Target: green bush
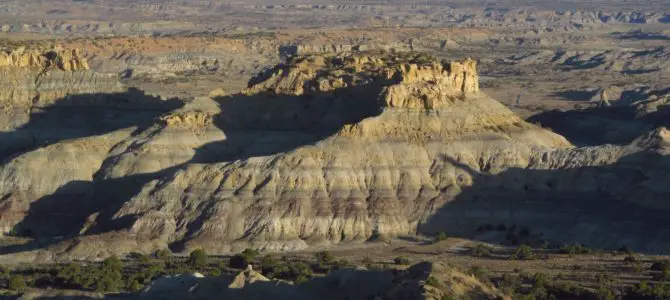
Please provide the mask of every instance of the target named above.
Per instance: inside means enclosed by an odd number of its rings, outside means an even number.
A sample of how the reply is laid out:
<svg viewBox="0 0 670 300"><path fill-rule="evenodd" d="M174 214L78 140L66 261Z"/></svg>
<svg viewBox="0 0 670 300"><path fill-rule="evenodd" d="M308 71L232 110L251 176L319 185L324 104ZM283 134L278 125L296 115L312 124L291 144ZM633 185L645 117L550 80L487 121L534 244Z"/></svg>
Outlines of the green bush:
<svg viewBox="0 0 670 300"><path fill-rule="evenodd" d="M117 271L106 271L108 272L103 272L101 276L94 282L95 291L100 292L109 292L118 291L123 286L123 282L121 273Z"/></svg>
<svg viewBox="0 0 670 300"><path fill-rule="evenodd" d="M259 251L258 251L254 249L248 248L241 252L241 253L246 259L250 261L254 259L260 254Z"/></svg>
<svg viewBox="0 0 670 300"><path fill-rule="evenodd" d="M159 249L161 250L157 250L154 254L155 258L160 259L166 259L170 257L172 253L171 252L169 249Z"/></svg>
<svg viewBox="0 0 670 300"><path fill-rule="evenodd" d="M490 280L489 275L489 271L486 269L482 267L476 266L472 266L470 269L470 274L479 280L483 282L489 282Z"/></svg>
<svg viewBox="0 0 670 300"><path fill-rule="evenodd" d="M492 255L493 248L489 246L482 244L477 244L471 251L472 255L478 257L491 257Z"/></svg>
<svg viewBox="0 0 670 300"><path fill-rule="evenodd" d="M250 264L259 254L260 253L256 250L247 248L248 249L246 249L240 253L235 255L230 259L229 264L230 267L240 269L246 268L248 264Z"/></svg>
<svg viewBox="0 0 670 300"><path fill-rule="evenodd" d="M503 293L510 295L514 295L519 288L520 288L522 283L520 277L518 276L508 274L504 274L498 283L497 286Z"/></svg>
<svg viewBox="0 0 670 300"><path fill-rule="evenodd" d="M151 260L152 259L148 256L150 255L142 254L139 256L138 257L138 261L141 263L145 263L145 264L150 262Z"/></svg>
<svg viewBox="0 0 670 300"><path fill-rule="evenodd" d="M132 292L139 291L143 287L139 282L138 280L131 280L128 284L126 288L129 291L134 291Z"/></svg>
<svg viewBox="0 0 670 300"><path fill-rule="evenodd" d="M438 233L435 238L435 242L438 242L443 241L447 239L447 236L445 232L442 231Z"/></svg>
<svg viewBox="0 0 670 300"><path fill-rule="evenodd" d="M262 269L269 268L271 268L281 263L281 262L270 255L265 255L261 260L260 265Z"/></svg>
<svg viewBox="0 0 670 300"><path fill-rule="evenodd" d="M121 271L123 268L123 264L116 256L112 256L107 258L103 261L102 266L103 272L104 270L111 271Z"/></svg>
<svg viewBox="0 0 670 300"><path fill-rule="evenodd" d="M541 287L543 288L547 286L550 282L549 278L546 274L542 273L535 273L533 277L532 278L532 285L535 287Z"/></svg>
<svg viewBox="0 0 670 300"><path fill-rule="evenodd" d="M535 256L534 255L531 247L527 245L519 245L521 246L517 247L513 254L511 255L511 259L520 260L524 260L531 259Z"/></svg>
<svg viewBox="0 0 670 300"><path fill-rule="evenodd" d="M335 258L330 252L324 251L320 251L315 254L315 255L318 262L326 263L330 263L334 261L335 259Z"/></svg>
<svg viewBox="0 0 670 300"><path fill-rule="evenodd" d="M394 259L394 263L397 265L408 265L410 264L410 260L409 259L405 257L399 256Z"/></svg>
<svg viewBox="0 0 670 300"><path fill-rule="evenodd" d="M352 266L352 263L344 259L342 259L335 261L333 264L333 266L336 270L339 269L350 267Z"/></svg>
<svg viewBox="0 0 670 300"><path fill-rule="evenodd" d="M670 281L670 269L663 269L663 270L657 273L653 274L653 276L654 280L661 281Z"/></svg>
<svg viewBox="0 0 670 300"><path fill-rule="evenodd" d="M27 287L26 283L23 277L15 275L9 278L8 285L8 289L13 291L20 292L20 293L25 291Z"/></svg>
<svg viewBox="0 0 670 300"><path fill-rule="evenodd" d="M5 279L9 278L10 274L10 270L6 267L2 266L0 266L0 279Z"/></svg>
<svg viewBox="0 0 670 300"><path fill-rule="evenodd" d="M299 275L301 276L296 277L294 281L294 283L299 284L301 284L307 282L309 279L305 276Z"/></svg>
<svg viewBox="0 0 670 300"><path fill-rule="evenodd" d="M262 269L263 274L267 277L272 278L278 278L282 279L289 280L292 278L291 270L288 266L288 265L282 262L279 263L274 265L268 266Z"/></svg>
<svg viewBox="0 0 670 300"><path fill-rule="evenodd" d="M573 245L566 245L562 246L559 250L559 253L564 254L587 254L593 252L588 248L580 244L575 244Z"/></svg>
<svg viewBox="0 0 670 300"><path fill-rule="evenodd" d="M311 278L313 274L312 269L308 264L298 262L290 265L289 266L290 271L294 278L299 278L297 277L303 276L307 278Z"/></svg>
<svg viewBox="0 0 670 300"><path fill-rule="evenodd" d="M438 279L432 276L428 276L430 277L425 281L425 284L431 286L435 287L439 287L440 285L440 283Z"/></svg>
<svg viewBox="0 0 670 300"><path fill-rule="evenodd" d="M189 265L194 268L201 268L206 266L208 261L208 256L206 252L202 249L196 249L191 252L189 256Z"/></svg>

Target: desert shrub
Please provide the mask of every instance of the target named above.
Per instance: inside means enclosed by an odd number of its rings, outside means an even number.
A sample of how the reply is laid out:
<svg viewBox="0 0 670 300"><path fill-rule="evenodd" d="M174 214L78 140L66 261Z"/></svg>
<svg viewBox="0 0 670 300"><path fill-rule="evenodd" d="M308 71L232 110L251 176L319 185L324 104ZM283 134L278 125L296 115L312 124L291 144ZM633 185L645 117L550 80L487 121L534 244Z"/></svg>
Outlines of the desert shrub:
<svg viewBox="0 0 670 300"><path fill-rule="evenodd" d="M405 257L400 256L395 258L394 259L394 263L397 265L408 265L410 264L410 260L409 259Z"/></svg>
<svg viewBox="0 0 670 300"><path fill-rule="evenodd" d="M290 265L289 266L290 271L294 277L294 278L298 278L299 276L303 276L309 278L311 278L313 274L312 270L309 265L306 264L301 262L297 262Z"/></svg>
<svg viewBox="0 0 670 300"><path fill-rule="evenodd" d="M126 289L129 291L138 291L143 288L142 284L140 284L138 280L132 280L127 284Z"/></svg>
<svg viewBox="0 0 670 300"><path fill-rule="evenodd" d="M588 248L580 244L576 244L572 245L565 245L561 247L560 246L559 253L564 254L586 254L591 253L591 249Z"/></svg>
<svg viewBox="0 0 670 300"><path fill-rule="evenodd" d="M26 290L27 286L27 285L23 277L16 275L9 277L8 284L8 289L13 291L20 292L20 293Z"/></svg>
<svg viewBox="0 0 670 300"><path fill-rule="evenodd" d="M190 273L194 271L192 267L190 265L188 261L172 260L170 260L165 263L165 273L173 275L176 274Z"/></svg>
<svg viewBox="0 0 670 300"><path fill-rule="evenodd" d="M445 232L442 231L438 233L435 237L435 242L438 242L443 241L447 239L447 236Z"/></svg>
<svg viewBox="0 0 670 300"><path fill-rule="evenodd" d="M512 259L519 260L523 260L532 259L534 255L531 247L527 245L519 245L521 246L517 247L513 253L510 258Z"/></svg>
<svg viewBox="0 0 670 300"><path fill-rule="evenodd" d="M166 259L170 257L172 253L171 252L169 249L159 249L161 250L157 250L154 254L155 258L160 259Z"/></svg>
<svg viewBox="0 0 670 300"><path fill-rule="evenodd" d="M482 267L476 266L472 266L469 271L470 274L479 280L483 282L489 282L490 280L489 275L489 271L486 269Z"/></svg>
<svg viewBox="0 0 670 300"><path fill-rule="evenodd" d="M628 293L628 298L633 299L667 299L670 295L670 284L664 283L666 284L657 283L659 284L651 284L647 282L641 282L636 286L631 289Z"/></svg>
<svg viewBox="0 0 670 300"><path fill-rule="evenodd" d="M123 280L121 272L112 270L107 270L102 272L102 274L95 280L94 287L96 291L101 292L107 292L118 291L123 285Z"/></svg>
<svg viewBox="0 0 670 300"><path fill-rule="evenodd" d="M111 256L103 260L102 266L102 270L105 271L120 271L123 269L123 265L121 261L115 256Z"/></svg>
<svg viewBox="0 0 670 300"><path fill-rule="evenodd" d="M547 286L550 282L549 278L546 274L542 273L535 273L532 278L531 281L533 286L536 287L543 287Z"/></svg>
<svg viewBox="0 0 670 300"><path fill-rule="evenodd" d="M137 259L141 263L145 263L145 264L150 262L151 261L151 257L150 259L149 255L144 254L140 254Z"/></svg>
<svg viewBox="0 0 670 300"><path fill-rule="evenodd" d="M241 252L241 253L248 261L252 261L261 253L257 250L249 248L248 248Z"/></svg>
<svg viewBox="0 0 670 300"><path fill-rule="evenodd" d="M330 263L334 261L335 259L335 258L330 252L326 251L320 251L315 254L315 255L318 262L326 263Z"/></svg>
<svg viewBox="0 0 670 300"><path fill-rule="evenodd" d="M248 248L243 251L242 252L231 257L229 264L230 267L240 269L246 268L248 264L249 264L259 255L259 251L252 249Z"/></svg>
<svg viewBox="0 0 670 300"><path fill-rule="evenodd" d="M297 277L296 277L294 281L294 283L299 284L301 284L307 282L309 280L308 277L301 275Z"/></svg>
<svg viewBox="0 0 670 300"><path fill-rule="evenodd" d="M10 272L9 268L0 265L0 279L5 279L9 278L10 274Z"/></svg>
<svg viewBox="0 0 670 300"><path fill-rule="evenodd" d="M520 288L522 283L520 277L515 275L508 274L504 274L497 284L498 289L499 289L504 293L510 295L514 295L519 288Z"/></svg>
<svg viewBox="0 0 670 300"><path fill-rule="evenodd" d="M478 257L491 257L492 255L493 248L487 245L481 244L477 244L471 251L472 255Z"/></svg>
<svg viewBox="0 0 670 300"><path fill-rule="evenodd" d="M270 278L279 278L288 280L292 277L291 270L286 263L281 262L274 265L268 266L262 269L264 275Z"/></svg>
<svg viewBox="0 0 670 300"><path fill-rule="evenodd" d="M333 266L336 270L339 269L350 267L352 266L352 263L344 259L342 259L335 261L333 264Z"/></svg>
<svg viewBox="0 0 670 300"><path fill-rule="evenodd" d="M196 249L191 252L189 256L189 265L194 268L201 268L207 265L208 257L207 253L202 249Z"/></svg>
<svg viewBox="0 0 670 300"><path fill-rule="evenodd" d="M427 280L426 279L425 284L431 286L435 287L439 287L440 283L438 279L432 276L429 276Z"/></svg>
<svg viewBox="0 0 670 300"><path fill-rule="evenodd" d="M261 269L271 268L281 263L280 261L275 258L271 255L266 255L261 259L260 264Z"/></svg>
<svg viewBox="0 0 670 300"><path fill-rule="evenodd" d="M132 280L136 280L141 284L147 284L154 279L158 277L163 273L164 273L165 267L162 263L155 263L151 264L145 268L141 269L141 271L133 275Z"/></svg>

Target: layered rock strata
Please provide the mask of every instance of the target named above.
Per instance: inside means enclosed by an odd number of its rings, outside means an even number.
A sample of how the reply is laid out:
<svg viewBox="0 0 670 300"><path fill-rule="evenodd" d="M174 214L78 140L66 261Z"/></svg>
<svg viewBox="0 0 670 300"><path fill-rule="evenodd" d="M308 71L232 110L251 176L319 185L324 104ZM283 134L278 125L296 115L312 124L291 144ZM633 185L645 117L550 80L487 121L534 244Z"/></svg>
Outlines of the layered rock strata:
<svg viewBox="0 0 670 300"><path fill-rule="evenodd" d="M115 253L152 250L170 245L175 251L203 248L210 253L229 253L248 247L277 251L303 249L316 244L330 245L444 231L476 239L476 228L488 222L532 226L550 239L584 242L589 239L604 247L619 247L623 243L651 251L667 248L666 230L649 231L668 208L660 200L666 192L668 137L666 129L657 129L629 145L576 148L561 136L522 120L504 106L479 91L475 61L441 62L416 54L365 53L298 57L256 76L242 93L215 97L216 107L191 103L160 118L101 152L98 171L74 185L71 181L42 199L12 191L30 189L10 182L0 187L0 194L32 204L18 226L36 236L53 236L52 228L70 228L41 223L66 199L82 204L80 209L52 222L69 225L78 237L62 242L35 256L44 259L94 258ZM18 178L29 158L1 171ZM91 193L73 192L73 186L84 186ZM57 171L42 173L47 179ZM623 223L613 223L610 213ZM634 212L629 216L620 216L623 211ZM644 213L646 218L639 220L634 216Z"/></svg>

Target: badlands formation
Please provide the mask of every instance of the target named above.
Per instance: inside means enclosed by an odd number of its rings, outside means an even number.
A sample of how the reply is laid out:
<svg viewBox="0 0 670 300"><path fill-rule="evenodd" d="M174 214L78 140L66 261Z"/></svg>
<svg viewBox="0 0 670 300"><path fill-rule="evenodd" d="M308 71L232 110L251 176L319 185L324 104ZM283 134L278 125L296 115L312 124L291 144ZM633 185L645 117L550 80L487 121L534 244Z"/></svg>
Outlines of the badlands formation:
<svg viewBox="0 0 670 300"><path fill-rule="evenodd" d="M25 243L5 247L3 259L37 261L88 259L167 248L180 252L201 248L212 254L227 254L250 247L270 251L289 251L435 234L443 230L450 235L474 238L483 224L513 224L530 228L547 240L563 243L586 243L594 247L613 248L627 245L641 251L661 252L669 248L668 231L662 226L668 207L662 200L668 191L670 132L662 126L644 133L628 144L577 148L562 136L523 120L502 104L480 91L476 60L440 61L423 54L379 51L298 56L254 76L244 91L189 100L165 99L127 88L103 75L86 70L88 63L74 51L27 52L18 50L4 56L2 72L20 78L32 78L31 84L13 85L5 81L2 100L6 111L24 112L21 119L2 124L13 131L1 134L4 161L0 168L0 222L4 234L31 239ZM49 90L60 85L68 86L64 97Z"/></svg>
<svg viewBox="0 0 670 300"><path fill-rule="evenodd" d="M124 299L509 299L664 299L670 297L670 229L667 224L670 171L670 2L641 0L544 1L516 0L327 0L0 0L0 295L30 299L74 297Z"/></svg>

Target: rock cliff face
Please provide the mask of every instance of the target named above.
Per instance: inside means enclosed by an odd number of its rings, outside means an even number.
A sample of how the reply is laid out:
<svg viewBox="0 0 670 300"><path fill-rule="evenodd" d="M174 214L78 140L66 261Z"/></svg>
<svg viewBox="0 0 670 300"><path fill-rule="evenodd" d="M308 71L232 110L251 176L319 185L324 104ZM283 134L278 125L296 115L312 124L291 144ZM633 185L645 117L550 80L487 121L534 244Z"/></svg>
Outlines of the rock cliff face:
<svg viewBox="0 0 670 300"><path fill-rule="evenodd" d="M99 74L88 71L89 67L87 62L77 50L58 50L42 51L18 49L9 53L0 53L0 85L3 89L0 93L0 102L4 107L11 106L29 107L33 105L43 106L52 104L52 102L71 94L110 92L120 91L121 87L118 83L116 76L112 75Z"/></svg>
<svg viewBox="0 0 670 300"><path fill-rule="evenodd" d="M251 79L249 88L238 94L215 97L215 107L192 102L134 130L132 134L122 131L81 139L80 143L102 140L106 146L92 152L86 170L66 178L59 169L43 171L40 176L59 180L39 186L25 167L75 141L63 141L31 151L10 160L0 169L0 193L5 209L0 214L5 230L38 236L80 236L52 246L35 258L48 259L94 258L114 253L149 250L167 246L180 251L201 247L212 253L225 253L251 247L269 250L297 250L316 244L330 245L444 231L470 237L484 223L515 223L545 230L546 238L584 242L592 238L599 247L620 247L622 242L652 251L669 246L662 229L654 231L654 239L645 240L643 234L667 208L660 200L666 192L668 143L666 129L656 130L628 145L576 148L563 137L522 120L504 106L479 91L475 61L438 62L417 54L371 53L297 57ZM620 231L611 231L610 211L596 213L605 204L617 212L630 211L647 213L643 221L618 216L628 224ZM63 209L63 202L76 206L79 210ZM65 217L48 219L56 213Z"/></svg>

